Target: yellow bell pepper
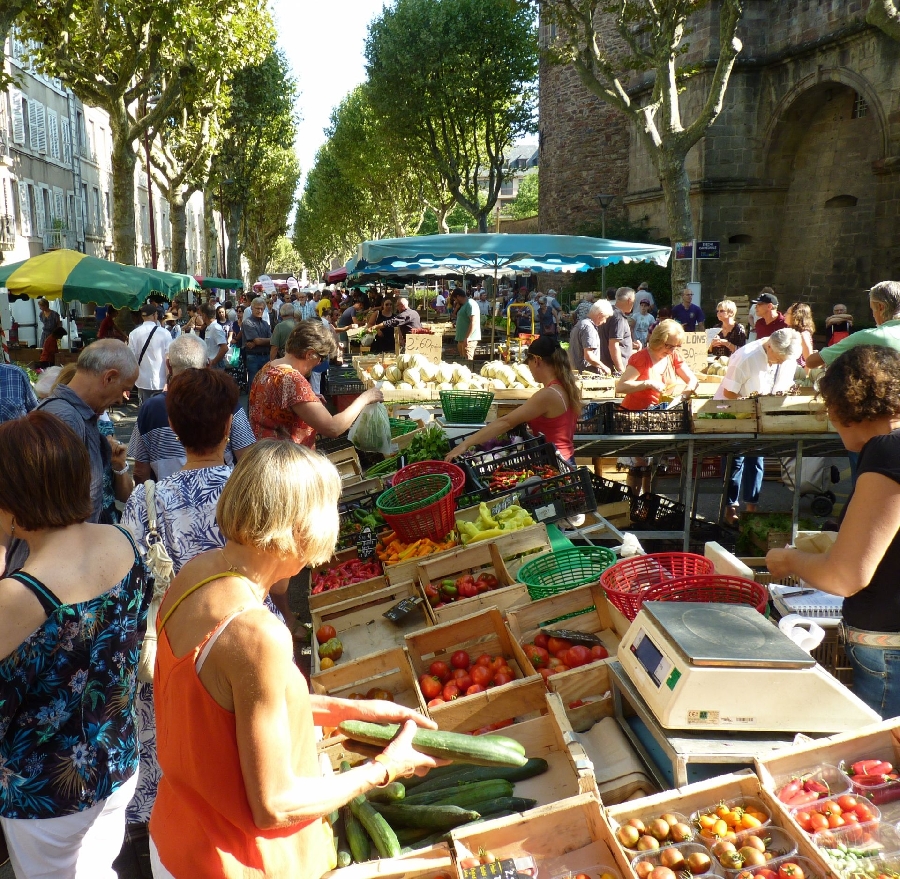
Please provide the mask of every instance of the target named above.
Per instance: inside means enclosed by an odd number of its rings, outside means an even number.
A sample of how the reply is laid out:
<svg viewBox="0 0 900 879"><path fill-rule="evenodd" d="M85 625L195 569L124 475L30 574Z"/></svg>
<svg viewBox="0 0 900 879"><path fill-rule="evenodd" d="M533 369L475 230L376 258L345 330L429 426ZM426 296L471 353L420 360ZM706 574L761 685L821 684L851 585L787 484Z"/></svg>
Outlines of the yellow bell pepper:
<svg viewBox="0 0 900 879"><path fill-rule="evenodd" d="M470 538L469 543L476 542L501 536L506 532L502 529L500 527L480 532L476 535Z"/></svg>

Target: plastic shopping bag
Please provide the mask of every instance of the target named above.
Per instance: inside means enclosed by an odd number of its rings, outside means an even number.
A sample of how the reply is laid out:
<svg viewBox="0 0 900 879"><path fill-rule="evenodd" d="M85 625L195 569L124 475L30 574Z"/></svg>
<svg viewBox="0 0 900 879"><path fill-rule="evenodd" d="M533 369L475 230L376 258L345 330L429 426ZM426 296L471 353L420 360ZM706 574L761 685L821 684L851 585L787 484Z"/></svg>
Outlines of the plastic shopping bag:
<svg viewBox="0 0 900 879"><path fill-rule="evenodd" d="M392 444L389 417L386 407L381 403L371 403L366 405L350 429L348 438L356 448L366 452L376 452L385 455L390 455Z"/></svg>

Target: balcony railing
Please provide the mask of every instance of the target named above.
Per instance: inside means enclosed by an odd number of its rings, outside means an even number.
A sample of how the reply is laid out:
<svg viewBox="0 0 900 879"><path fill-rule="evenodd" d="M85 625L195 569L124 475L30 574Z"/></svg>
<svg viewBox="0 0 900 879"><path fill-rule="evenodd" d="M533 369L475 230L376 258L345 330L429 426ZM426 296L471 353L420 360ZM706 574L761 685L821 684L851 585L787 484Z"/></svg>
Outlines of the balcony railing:
<svg viewBox="0 0 900 879"><path fill-rule="evenodd" d="M59 228L55 229L45 229L42 234L44 251L50 251L60 249L76 249L76 236L74 231L64 228Z"/></svg>
<svg viewBox="0 0 900 879"><path fill-rule="evenodd" d="M14 249L16 236L15 225L15 220L13 216L5 215L0 215L0 250L7 251Z"/></svg>
<svg viewBox="0 0 900 879"><path fill-rule="evenodd" d="M106 227L102 224L90 223L85 226L85 237L99 240L103 240L106 236Z"/></svg>

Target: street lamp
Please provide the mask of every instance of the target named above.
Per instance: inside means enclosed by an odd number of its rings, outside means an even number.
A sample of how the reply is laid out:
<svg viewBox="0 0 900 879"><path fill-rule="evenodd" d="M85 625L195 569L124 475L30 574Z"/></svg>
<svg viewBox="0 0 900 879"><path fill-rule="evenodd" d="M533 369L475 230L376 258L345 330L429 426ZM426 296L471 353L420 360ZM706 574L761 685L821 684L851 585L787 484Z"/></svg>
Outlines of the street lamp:
<svg viewBox="0 0 900 879"><path fill-rule="evenodd" d="M606 239L606 216L608 210L615 198L615 194L601 194L597 196L600 203L602 214L601 237ZM606 268L605 264L601 268L601 293L605 298L606 292L606 285L605 274Z"/></svg>

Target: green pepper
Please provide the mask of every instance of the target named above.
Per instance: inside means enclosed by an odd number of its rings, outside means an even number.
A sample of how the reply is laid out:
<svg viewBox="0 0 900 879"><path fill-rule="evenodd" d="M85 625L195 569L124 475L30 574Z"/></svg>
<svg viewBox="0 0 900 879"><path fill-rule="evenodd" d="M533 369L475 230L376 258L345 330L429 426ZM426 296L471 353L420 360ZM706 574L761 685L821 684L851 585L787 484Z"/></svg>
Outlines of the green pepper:
<svg viewBox="0 0 900 879"><path fill-rule="evenodd" d="M453 580L442 580L440 591L447 597L451 599L455 598L458 594L458 589Z"/></svg>

